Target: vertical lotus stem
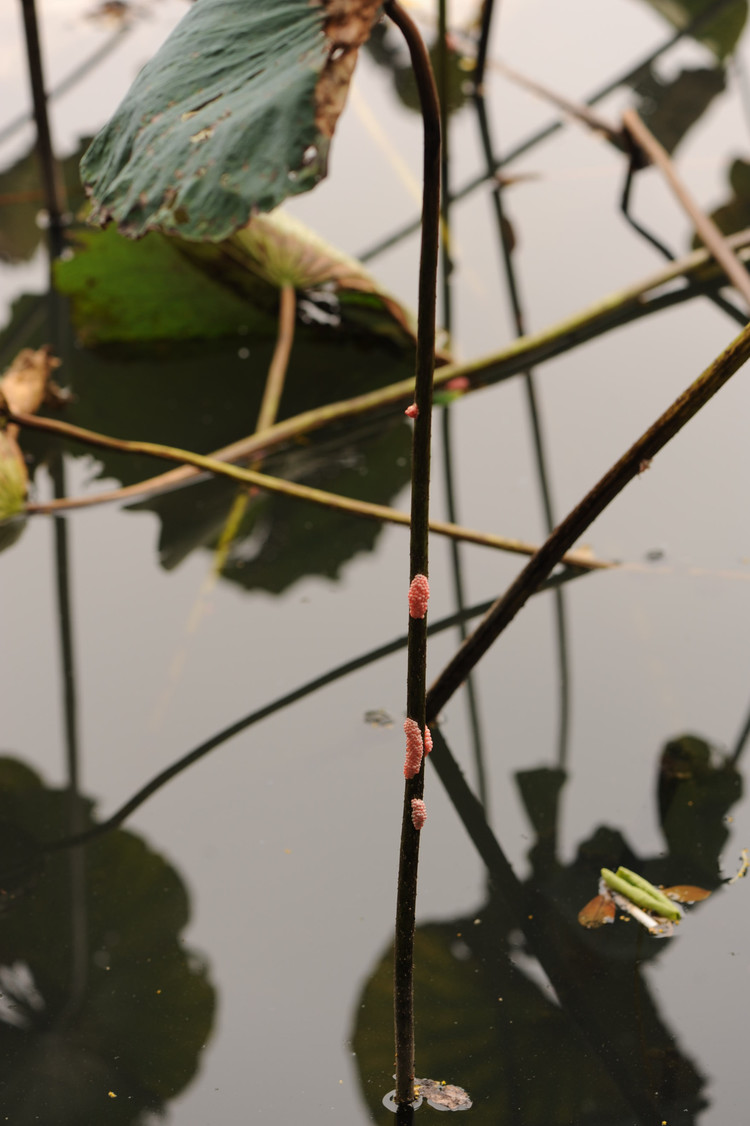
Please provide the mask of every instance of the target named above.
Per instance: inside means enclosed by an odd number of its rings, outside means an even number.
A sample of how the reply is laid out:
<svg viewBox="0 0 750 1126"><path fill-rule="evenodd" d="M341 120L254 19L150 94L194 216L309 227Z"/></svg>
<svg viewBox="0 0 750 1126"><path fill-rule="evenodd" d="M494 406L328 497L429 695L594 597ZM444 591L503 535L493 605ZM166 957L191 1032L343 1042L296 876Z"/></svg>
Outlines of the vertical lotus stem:
<svg viewBox="0 0 750 1126"><path fill-rule="evenodd" d="M428 536L432 387L435 341L435 316L440 210L440 108L427 50L414 23L395 0L388 0L384 9L403 34L408 44L422 109L424 138L422 231L419 283L415 406L412 455L410 578L428 575ZM414 1101L413 956L419 844L419 833L412 821L412 801L423 799L424 764L405 784L397 897L394 975L394 1013L396 1056L396 1103L404 1106ZM407 668L407 715L415 721L422 733L425 729L427 617L409 617Z"/></svg>
<svg viewBox="0 0 750 1126"><path fill-rule="evenodd" d="M61 249L61 232L64 207L64 191L58 166L53 153L47 110L47 97L45 89L36 11L34 0L21 0L25 33L29 73L37 135L37 146L45 204L48 214L51 248L53 257L57 257Z"/></svg>

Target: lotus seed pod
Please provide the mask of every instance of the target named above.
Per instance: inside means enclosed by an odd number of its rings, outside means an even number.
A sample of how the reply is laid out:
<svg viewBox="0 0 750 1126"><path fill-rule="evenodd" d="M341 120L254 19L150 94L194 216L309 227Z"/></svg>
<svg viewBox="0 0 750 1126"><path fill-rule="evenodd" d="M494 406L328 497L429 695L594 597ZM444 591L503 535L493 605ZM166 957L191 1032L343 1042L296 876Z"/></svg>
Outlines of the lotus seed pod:
<svg viewBox="0 0 750 1126"><path fill-rule="evenodd" d="M421 830L425 823L427 817L425 801L416 798L411 800L412 820L413 825L416 830Z"/></svg>
<svg viewBox="0 0 750 1126"><path fill-rule="evenodd" d="M429 583L427 577L423 574L417 574L413 579L410 585L408 595L409 611L410 617L417 619L423 619L426 615L429 597Z"/></svg>
<svg viewBox="0 0 750 1126"><path fill-rule="evenodd" d="M406 755L404 767L404 777L411 780L419 771L423 755L423 744L421 732L418 723L413 719L407 718L404 724L404 731L406 735Z"/></svg>

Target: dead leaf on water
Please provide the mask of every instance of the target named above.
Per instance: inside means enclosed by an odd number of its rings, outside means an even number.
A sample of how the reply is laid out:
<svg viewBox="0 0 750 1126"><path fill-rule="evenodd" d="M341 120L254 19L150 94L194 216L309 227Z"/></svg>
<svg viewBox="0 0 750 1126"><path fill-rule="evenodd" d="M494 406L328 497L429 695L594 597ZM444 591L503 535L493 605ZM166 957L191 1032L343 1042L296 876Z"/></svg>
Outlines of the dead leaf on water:
<svg viewBox="0 0 750 1126"><path fill-rule="evenodd" d="M472 1100L466 1091L458 1086L428 1079L415 1080L415 1093L426 1100L430 1105L439 1110L456 1111L469 1109L472 1105Z"/></svg>

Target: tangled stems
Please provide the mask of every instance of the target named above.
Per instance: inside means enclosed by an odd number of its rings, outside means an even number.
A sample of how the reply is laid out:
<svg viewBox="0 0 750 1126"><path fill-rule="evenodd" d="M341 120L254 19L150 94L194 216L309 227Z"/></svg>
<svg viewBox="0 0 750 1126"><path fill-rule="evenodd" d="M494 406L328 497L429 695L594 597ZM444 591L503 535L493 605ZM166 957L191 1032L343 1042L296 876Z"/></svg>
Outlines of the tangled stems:
<svg viewBox="0 0 750 1126"><path fill-rule="evenodd" d="M750 357L750 324L671 405L610 469L556 528L458 651L431 687L427 697L427 720L432 722L469 673L538 587L551 572L563 553L567 550L625 487L706 403Z"/></svg>
<svg viewBox="0 0 750 1126"><path fill-rule="evenodd" d="M435 315L440 215L440 110L435 84L426 48L415 24L395 0L388 0L384 9L406 38L420 99L423 122L423 196L415 388L415 415L412 455L410 578L428 574L429 495L431 422L435 335ZM394 1016L396 1059L396 1104L405 1108L414 1101L414 1049L413 960L419 842L419 832L412 820L412 802L423 798L424 763L405 783L397 896L394 975ZM407 655L407 715L424 732L425 719L427 618L410 616Z"/></svg>

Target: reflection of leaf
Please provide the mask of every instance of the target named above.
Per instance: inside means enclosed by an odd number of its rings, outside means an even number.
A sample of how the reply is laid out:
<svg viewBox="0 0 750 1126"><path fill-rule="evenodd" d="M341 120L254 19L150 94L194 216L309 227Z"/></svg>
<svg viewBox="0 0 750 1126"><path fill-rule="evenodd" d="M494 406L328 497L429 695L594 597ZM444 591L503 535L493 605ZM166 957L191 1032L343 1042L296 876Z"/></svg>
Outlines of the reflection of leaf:
<svg viewBox="0 0 750 1126"><path fill-rule="evenodd" d="M497 903L477 912L478 924L471 918L417 927L415 941L416 1070L465 1086L474 1101L470 1119L478 1126L495 1126L498 1122L522 1120L525 1126L624 1126L635 1121L609 1073L584 1039L575 1020L513 963L507 939L508 920ZM393 1122L391 1114L378 1104L392 1085L392 953L388 950L371 973L356 1006L356 1023L352 1039L360 1074L361 1087L373 1120L383 1126ZM633 993L633 966L620 976ZM647 1044L648 1010L637 1047Z"/></svg>
<svg viewBox="0 0 750 1126"><path fill-rule="evenodd" d="M0 174L0 260L12 262L27 261L33 256L44 234L36 218L44 206L35 149L31 149L10 168ZM75 153L61 162L61 170L70 210L76 210L82 203L84 198L77 167L82 153L90 141L86 138Z"/></svg>
<svg viewBox="0 0 750 1126"><path fill-rule="evenodd" d="M74 326L82 342L91 347L116 341L137 344L154 340L209 339L225 336L271 335L275 331L279 286L287 280L303 291L325 287L323 294L334 314L327 317L343 329L382 336L403 347L413 345L412 321L406 310L376 283L360 264L324 242L300 222L280 212L256 217L247 229L219 244L201 244L153 233L134 243L113 230L76 232L74 257L55 263L56 287L72 300Z"/></svg>
<svg viewBox="0 0 750 1126"><path fill-rule="evenodd" d="M736 0L736 2L724 8L713 18L700 28L695 37L713 51L717 58L722 59L731 53L736 45L746 22L747 14L747 0ZM715 0L645 0L649 5L657 11L675 28L682 29L695 18L715 5Z"/></svg>
<svg viewBox="0 0 750 1126"><path fill-rule="evenodd" d="M670 867L669 883L673 883L675 878L714 888L719 881L719 859L728 835L726 812L742 795L742 779L731 759L717 756L707 742L695 736L685 735L666 744L661 757L658 791L662 830L669 846L670 855L677 862Z"/></svg>
<svg viewBox="0 0 750 1126"><path fill-rule="evenodd" d="M750 225L750 163L739 159L733 162L729 175L730 184L733 194L730 200L711 213L711 217L724 234L731 234L744 229ZM696 238L693 245L700 245L700 240Z"/></svg>
<svg viewBox="0 0 750 1126"><path fill-rule="evenodd" d="M368 53L378 65L391 72L396 92L403 105L414 112L420 113L420 101L413 70L401 39L392 36L392 29L385 23L375 24L367 44ZM446 47L447 89L447 104L449 113L454 113L466 103L470 77L465 68L465 56L449 43ZM430 60L435 74L439 73L439 45L436 41L429 49Z"/></svg>
<svg viewBox="0 0 750 1126"><path fill-rule="evenodd" d="M42 1121L48 1126L75 1126L102 1121L102 1101L110 1090L118 1097L107 1102L105 1120L124 1126L139 1120L144 1110L158 1111L191 1080L211 1027L215 997L204 968L179 937L188 920L188 901L184 886L174 870L132 833L118 830L88 845L80 895L74 894L68 853L51 854L43 871L14 890L2 918L3 984L11 987L17 1001L14 1011L0 1010L0 1102L14 1122ZM27 840L58 838L66 835L70 804L68 791L47 789L30 769L8 758L0 760L0 833L11 832ZM85 828L92 824L91 802L79 803ZM78 921L77 937L71 940L73 919Z"/></svg>
<svg viewBox="0 0 750 1126"><path fill-rule="evenodd" d="M205 452L217 449L253 431L274 341L242 337L228 340L158 347L127 356L121 349L79 350L61 370L74 395L65 415L73 423L100 432L143 439ZM378 522L354 519L281 497L258 497L251 503L243 535L226 573L238 583L280 590L307 572L334 576L346 560L359 551L371 550L379 534ZM408 480L410 429L401 416L357 433L353 428L328 430L301 444L268 457L263 463L268 472L330 487L347 495L388 504ZM299 331L290 361L280 412L282 418L374 389L384 382L407 378L413 373L413 353L374 341L311 329ZM163 559L173 564L200 545L213 543L236 493L236 485L209 480L151 502L148 507L159 511L165 522L162 537ZM129 485L162 471L165 464L152 458L97 450L102 475ZM48 436L28 434L23 443L39 463L61 444ZM65 452L75 456L91 456L84 446L62 442ZM43 319L31 335L44 340L48 329ZM19 304L19 317L29 313L26 303ZM253 537L251 522L257 520L257 534Z"/></svg>
<svg viewBox="0 0 750 1126"><path fill-rule="evenodd" d="M638 96L637 110L644 122L668 152L673 153L690 128L698 121L716 96L725 91L725 72L723 67L683 69L673 80L664 83L652 69L640 73L633 85L633 90Z"/></svg>
<svg viewBox="0 0 750 1126"><path fill-rule="evenodd" d="M346 95L357 52L379 12L380 0L350 0L312 4L307 0L202 0L189 11L154 58L144 67L114 117L96 138L81 164L82 177L95 199L93 220L104 223L113 217L124 232L134 237L153 229L180 233L185 238L219 240L246 224L254 210L271 210L287 197L310 189L325 175L331 138Z"/></svg>
<svg viewBox="0 0 750 1126"><path fill-rule="evenodd" d="M336 579L343 564L359 553L372 550L381 531L381 524L282 496L262 494L251 499L221 574L247 589L259 588L278 594L303 577L316 574ZM335 440L333 445L317 444L274 457L273 470L282 476L358 499L387 505L409 479L410 428L402 419L365 434L356 432ZM197 546L215 547L237 490L224 482L209 482L143 502L138 508L158 512L162 525L158 548L164 566L174 566Z"/></svg>

